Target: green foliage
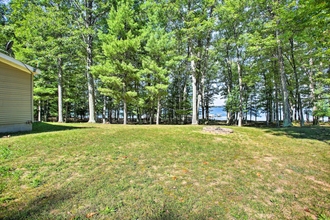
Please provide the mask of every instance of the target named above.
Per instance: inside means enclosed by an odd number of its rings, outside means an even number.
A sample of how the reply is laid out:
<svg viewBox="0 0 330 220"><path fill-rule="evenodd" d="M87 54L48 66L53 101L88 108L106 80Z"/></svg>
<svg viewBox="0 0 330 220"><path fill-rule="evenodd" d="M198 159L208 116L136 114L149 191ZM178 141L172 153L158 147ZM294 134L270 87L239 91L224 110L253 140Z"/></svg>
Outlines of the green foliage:
<svg viewBox="0 0 330 220"><path fill-rule="evenodd" d="M320 87L315 92L318 98L314 104L315 108L313 110L313 116L320 117L330 117L330 104L329 102L330 98L330 94L328 94L324 88Z"/></svg>
<svg viewBox="0 0 330 220"><path fill-rule="evenodd" d="M115 99L129 101L136 96L136 91L134 89L135 82L138 82L140 77L137 69L139 62L138 57L138 53L140 49L140 41L138 24L134 19L135 17L131 1L120 2L116 8L112 7L108 20L108 30L106 34L100 33L99 36L104 45L102 47L104 56L103 57L104 63L93 67L93 74L99 77L103 84L100 92Z"/></svg>
<svg viewBox="0 0 330 220"><path fill-rule="evenodd" d="M231 112L239 112L239 89L238 87L234 87L232 91L228 94L227 99L225 103L225 105L226 111Z"/></svg>
<svg viewBox="0 0 330 220"><path fill-rule="evenodd" d="M316 105L315 105L317 110L313 111L313 116L322 117L330 117L330 105L328 100L321 100L317 101Z"/></svg>
<svg viewBox="0 0 330 220"><path fill-rule="evenodd" d="M200 96L203 109L209 108L219 91L233 111L241 104L233 101L233 88L241 86L241 100L249 106L254 105L259 109L274 116L275 106L281 105L284 97L280 92L285 90L279 80L281 73L287 81L288 100L297 111L299 104L303 108L309 105L309 97L316 97L313 104L319 109L316 116L327 115L326 101L315 102L328 98L323 92L315 95L311 85L316 81L320 89L329 85L329 59L330 49L329 26L330 14L328 2L316 0L300 1L253 1L249 0L203 1L199 0L149 1L105 1L101 0L75 1L41 1L11 0L8 4L0 0L0 48L3 53L5 44L10 40L14 40L13 55L18 59L40 69L42 73L35 77L34 99L36 104L41 103L42 113L46 116L57 116L61 110L57 106L63 99L63 107L68 115L83 116L90 111L88 103L95 101L87 100L87 96L95 97L96 109L102 112L103 104L103 95L110 97L105 105L119 108L125 102L130 112L136 116L147 113L151 115L160 104L169 120L174 121L184 113L192 112L192 98ZM283 59L283 72L279 71L279 61ZM92 70L95 80L88 74L92 65ZM190 80L193 75L196 82L194 86ZM280 47L283 54L277 53ZM62 98L59 92L62 87ZM297 100L300 93L301 101Z"/></svg>

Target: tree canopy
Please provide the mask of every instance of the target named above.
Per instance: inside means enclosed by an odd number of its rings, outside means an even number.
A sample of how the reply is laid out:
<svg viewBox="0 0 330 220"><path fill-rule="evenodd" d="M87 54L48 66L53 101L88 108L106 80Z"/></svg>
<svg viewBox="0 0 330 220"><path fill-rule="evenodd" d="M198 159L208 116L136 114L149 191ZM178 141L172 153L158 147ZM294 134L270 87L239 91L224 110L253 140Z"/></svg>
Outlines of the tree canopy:
<svg viewBox="0 0 330 220"><path fill-rule="evenodd" d="M35 78L34 100L37 120L46 120L52 117L59 121L79 120L98 121L100 116L112 123L121 121L125 124L129 122L140 123L187 123L198 124L202 120L210 120L210 109L217 95L226 100L227 124L237 123L240 127L248 119L248 115L266 114L266 122L291 127L293 121L299 121L302 127L307 119L304 114L313 114L313 123L317 124L320 118L330 115L329 101L330 97L330 2L319 0L298 1L294 0L273 0L269 1L257 0L174 0L146 1L130 0L114 1L92 0L60 0L44 1L13 0L0 2L0 36L1 52L6 53L6 42L13 41L14 45L10 55L40 69L43 73Z"/></svg>

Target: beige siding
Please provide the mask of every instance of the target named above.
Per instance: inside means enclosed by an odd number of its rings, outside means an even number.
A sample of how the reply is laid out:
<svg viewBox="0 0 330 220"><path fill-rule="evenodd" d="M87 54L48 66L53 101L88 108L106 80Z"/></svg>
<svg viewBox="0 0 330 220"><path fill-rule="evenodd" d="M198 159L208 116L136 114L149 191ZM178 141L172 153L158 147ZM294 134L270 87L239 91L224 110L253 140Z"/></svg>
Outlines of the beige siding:
<svg viewBox="0 0 330 220"><path fill-rule="evenodd" d="M26 73L7 65L0 62L0 125L24 124L28 121L32 120L32 99L31 97L32 93L31 74Z"/></svg>

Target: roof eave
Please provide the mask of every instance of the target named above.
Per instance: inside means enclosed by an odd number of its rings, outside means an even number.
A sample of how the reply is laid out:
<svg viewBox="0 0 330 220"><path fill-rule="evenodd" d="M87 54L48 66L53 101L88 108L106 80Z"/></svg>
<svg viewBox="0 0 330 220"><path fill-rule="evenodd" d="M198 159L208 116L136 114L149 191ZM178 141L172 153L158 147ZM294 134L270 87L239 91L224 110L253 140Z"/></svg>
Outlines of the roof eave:
<svg viewBox="0 0 330 220"><path fill-rule="evenodd" d="M11 57L5 54L1 53L0 54L0 61L1 61L6 64L18 69L29 74L36 75L41 73L39 69L34 68L26 64Z"/></svg>

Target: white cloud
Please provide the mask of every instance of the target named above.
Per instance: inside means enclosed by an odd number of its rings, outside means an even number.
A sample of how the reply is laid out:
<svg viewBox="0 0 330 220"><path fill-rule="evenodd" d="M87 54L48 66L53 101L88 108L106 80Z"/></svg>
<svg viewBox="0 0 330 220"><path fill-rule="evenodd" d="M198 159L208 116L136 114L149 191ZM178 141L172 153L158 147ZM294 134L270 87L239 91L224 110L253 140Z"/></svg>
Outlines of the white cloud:
<svg viewBox="0 0 330 220"><path fill-rule="evenodd" d="M221 98L220 95L217 95L214 100L213 105L214 106L224 106L225 104L225 99Z"/></svg>

